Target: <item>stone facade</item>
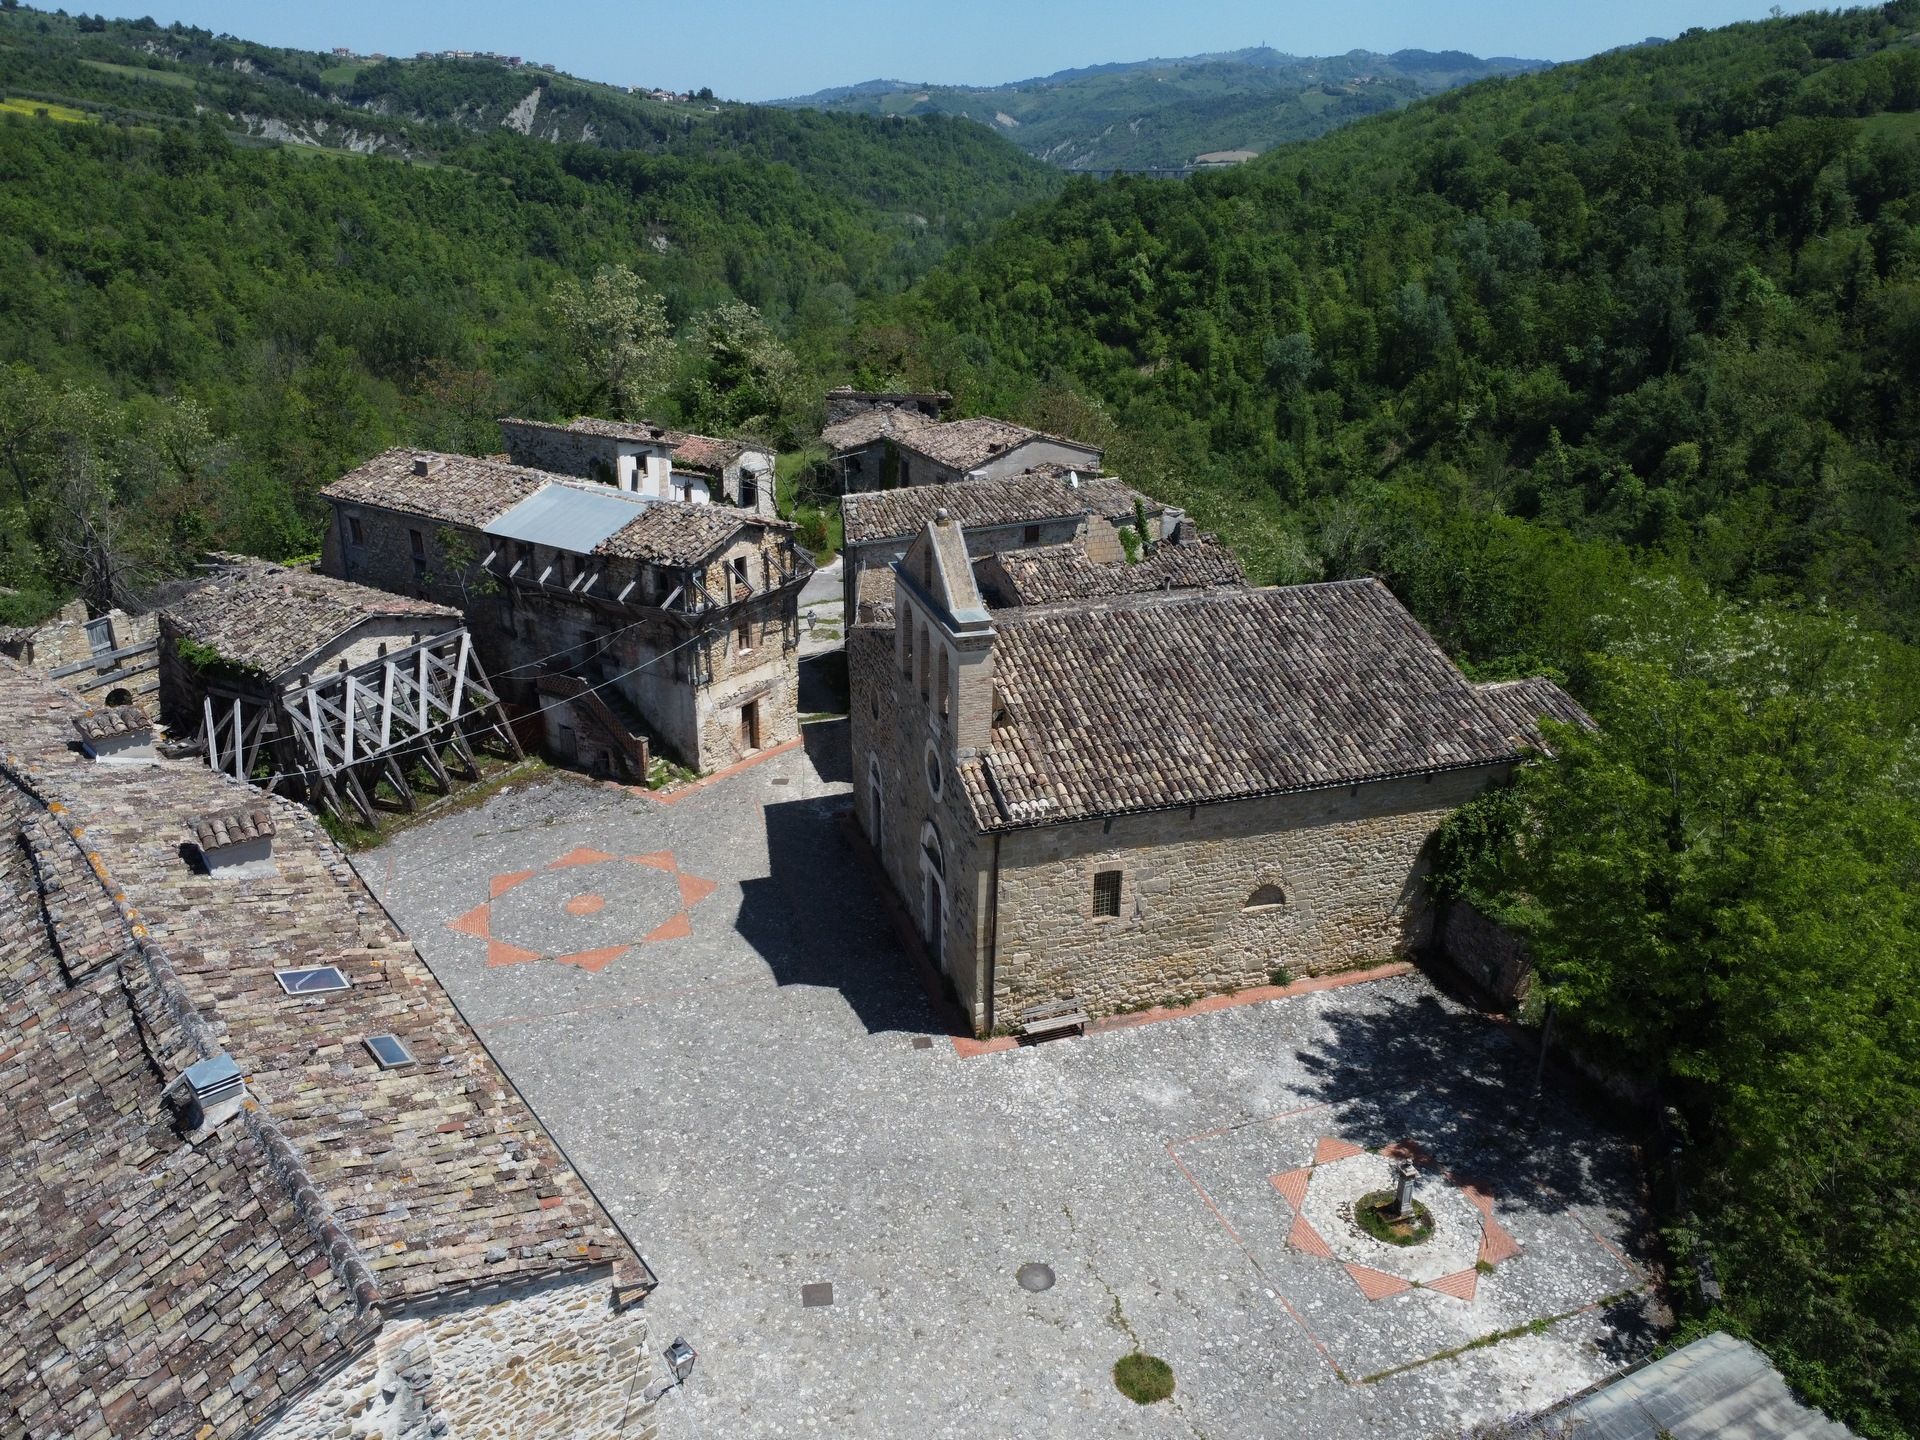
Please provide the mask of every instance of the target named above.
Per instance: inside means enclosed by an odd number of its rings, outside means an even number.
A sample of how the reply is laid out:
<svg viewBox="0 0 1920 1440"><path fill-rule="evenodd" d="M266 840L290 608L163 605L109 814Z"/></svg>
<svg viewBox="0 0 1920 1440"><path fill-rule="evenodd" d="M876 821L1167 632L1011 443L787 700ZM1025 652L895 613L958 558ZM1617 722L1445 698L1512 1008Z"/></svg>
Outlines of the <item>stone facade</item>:
<svg viewBox="0 0 1920 1440"><path fill-rule="evenodd" d="M1439 954L1460 972L1484 1001L1498 1009L1510 1009L1524 1000L1530 989L1533 973L1533 958L1522 936L1491 919L1466 900L1452 900L1445 905L1437 925L1436 943Z"/></svg>
<svg viewBox="0 0 1920 1440"><path fill-rule="evenodd" d="M616 485L619 489L655 496L671 496L671 447L663 432L655 429L649 438L646 427L632 427L631 436L596 433L561 425L508 418L499 421L508 455L514 465Z"/></svg>
<svg viewBox="0 0 1920 1440"><path fill-rule="evenodd" d="M1432 913L1424 895L1425 843L1446 817L1504 772L1492 767L1296 794L1013 831L1000 845L994 1016L1069 994L1099 1014L1266 984L1277 968L1296 978L1364 966L1423 949L1431 934ZM1093 876L1102 870L1119 874L1119 916L1092 915Z"/></svg>
<svg viewBox="0 0 1920 1440"><path fill-rule="evenodd" d="M504 1440L548 1434L580 1440L650 1440L657 1432L649 1395L648 1320L638 1308L615 1309L605 1276L516 1288L388 1319L371 1347L259 1432L262 1440Z"/></svg>
<svg viewBox="0 0 1920 1440"><path fill-rule="evenodd" d="M1423 884L1428 840L1448 814L1509 773L1533 741L1524 731L1538 721L1472 687L1387 591L1372 581L1261 591L1242 586L988 609L977 582L970 535L952 518L936 519L892 567L892 601L868 606L848 636L853 772L858 820L975 1032L1018 1031L1024 1009L1069 998L1096 1016L1374 963L1427 947L1434 923Z"/></svg>
<svg viewBox="0 0 1920 1440"><path fill-rule="evenodd" d="M785 529L746 522L733 540L691 566L667 566L615 556L584 556L549 546L498 541L478 529L337 500L321 563L326 572L376 587L429 597L462 610L483 663L513 710L542 713L545 741L558 758L603 773L622 776L619 737L608 733L609 724L643 733L696 770L715 769L798 736L798 585ZM598 689L601 706L540 693L536 677L544 669L573 675ZM697 612L676 607L700 590L717 602ZM587 570L600 576L587 594L574 582Z"/></svg>
<svg viewBox="0 0 1920 1440"><path fill-rule="evenodd" d="M111 703L141 703L154 696L159 687L158 663L153 648L158 635L158 615L153 612L136 614L117 609L90 618L84 603L76 600L41 625L0 631L0 653L45 673L67 672L60 676L65 684L86 697ZM95 665L86 665L97 656L101 657Z"/></svg>

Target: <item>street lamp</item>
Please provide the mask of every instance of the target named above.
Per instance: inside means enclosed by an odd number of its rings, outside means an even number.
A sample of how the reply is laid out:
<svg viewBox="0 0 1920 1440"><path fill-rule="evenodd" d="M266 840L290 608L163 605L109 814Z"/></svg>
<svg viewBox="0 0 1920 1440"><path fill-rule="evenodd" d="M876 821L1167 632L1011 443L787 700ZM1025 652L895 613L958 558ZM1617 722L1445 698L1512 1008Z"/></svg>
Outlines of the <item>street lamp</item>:
<svg viewBox="0 0 1920 1440"><path fill-rule="evenodd" d="M664 1358L673 1376L676 1385L682 1385L690 1375L697 1359L697 1352L682 1338L677 1337L664 1351Z"/></svg>

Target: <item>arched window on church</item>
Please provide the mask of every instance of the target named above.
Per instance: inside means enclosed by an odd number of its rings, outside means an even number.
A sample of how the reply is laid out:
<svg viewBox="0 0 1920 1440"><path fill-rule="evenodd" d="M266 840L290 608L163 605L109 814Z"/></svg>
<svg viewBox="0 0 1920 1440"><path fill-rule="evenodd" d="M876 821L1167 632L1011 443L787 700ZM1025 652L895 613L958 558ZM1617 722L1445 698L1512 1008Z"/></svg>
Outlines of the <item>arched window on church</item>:
<svg viewBox="0 0 1920 1440"><path fill-rule="evenodd" d="M1253 890L1242 907L1243 913L1264 913L1284 908L1287 902L1286 894L1277 883L1262 883Z"/></svg>

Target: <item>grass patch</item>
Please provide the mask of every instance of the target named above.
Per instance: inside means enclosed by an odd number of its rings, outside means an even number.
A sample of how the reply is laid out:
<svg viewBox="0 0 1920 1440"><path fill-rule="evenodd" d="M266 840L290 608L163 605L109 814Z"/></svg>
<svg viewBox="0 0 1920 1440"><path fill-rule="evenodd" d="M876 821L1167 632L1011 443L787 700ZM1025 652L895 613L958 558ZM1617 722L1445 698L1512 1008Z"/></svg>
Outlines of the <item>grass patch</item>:
<svg viewBox="0 0 1920 1440"><path fill-rule="evenodd" d="M1292 983L1292 977L1288 969L1283 966L1275 966L1268 970L1268 983L1277 987L1283 987Z"/></svg>
<svg viewBox="0 0 1920 1440"><path fill-rule="evenodd" d="M100 71L177 88L192 88L195 82L191 75L175 71L154 69L94 60L82 59L82 64Z"/></svg>
<svg viewBox="0 0 1920 1440"><path fill-rule="evenodd" d="M1369 1193L1356 1202L1353 1211L1354 1220L1367 1235L1388 1244L1405 1247L1421 1244L1432 1236L1434 1225L1428 1208L1416 1199L1412 1201L1412 1216L1410 1221L1395 1218L1391 1212L1395 1197L1394 1191L1383 1190Z"/></svg>
<svg viewBox="0 0 1920 1440"><path fill-rule="evenodd" d="M1137 1404L1144 1405L1167 1399L1174 1393L1175 1383L1171 1367L1163 1359L1137 1351L1121 1358L1113 1367L1114 1383L1121 1393Z"/></svg>
<svg viewBox="0 0 1920 1440"><path fill-rule="evenodd" d="M0 113L18 114L30 118L44 119L69 123L85 123L90 118L84 111L57 103L27 99L11 98L0 101Z"/></svg>
<svg viewBox="0 0 1920 1440"><path fill-rule="evenodd" d="M322 69L319 73L319 78L322 83L336 89L349 84L367 67L361 62L344 62Z"/></svg>
<svg viewBox="0 0 1920 1440"><path fill-rule="evenodd" d="M351 854L371 849L418 823L478 807L512 784L541 777L551 768L536 755L517 762L482 754L478 757L482 779L469 783L457 781L452 795L438 796L426 787L423 767L417 767L411 779L421 808L412 813L383 814L380 829L367 827L356 818L339 819L322 810L317 814L322 826L341 848ZM398 796L384 780L375 787L378 799L398 802Z"/></svg>

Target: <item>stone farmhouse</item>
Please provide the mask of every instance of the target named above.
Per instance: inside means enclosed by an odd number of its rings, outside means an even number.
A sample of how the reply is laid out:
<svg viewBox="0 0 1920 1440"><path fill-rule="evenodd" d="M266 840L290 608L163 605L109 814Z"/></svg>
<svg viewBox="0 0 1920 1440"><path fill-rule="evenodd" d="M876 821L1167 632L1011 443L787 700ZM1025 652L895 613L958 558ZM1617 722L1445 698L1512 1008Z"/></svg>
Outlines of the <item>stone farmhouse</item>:
<svg viewBox="0 0 1920 1440"><path fill-rule="evenodd" d="M1099 448L989 417L940 422L927 421L917 410L881 408L857 414L823 431L842 494L981 479L1007 479L1046 465L1075 470L1082 474L1099 474L1104 456Z"/></svg>
<svg viewBox="0 0 1920 1440"><path fill-rule="evenodd" d="M409 775L424 769L443 792L452 788L449 762L469 779L480 778L474 747L493 742L517 757L520 748L457 609L307 571L239 558L161 612L160 705L174 735L195 735L210 767L306 799L338 816L378 826L374 797L384 782L408 811L417 805Z"/></svg>
<svg viewBox="0 0 1920 1440"><path fill-rule="evenodd" d="M655 1433L643 1297L653 1283L647 1268L470 1030L416 952L307 811L187 760L110 763L71 743L110 718L47 678L0 659L0 980L9 998L0 1020L0 1299L0 1415L10 1436L316 1439L354 1434L421 1439L543 1434L640 1440Z"/></svg>
<svg viewBox="0 0 1920 1440"><path fill-rule="evenodd" d="M513 464L605 483L647 498L727 504L769 517L775 513L774 451L750 442L697 435L639 422L625 422L581 417L563 425L512 418L500 420L508 458Z"/></svg>
<svg viewBox="0 0 1920 1440"><path fill-rule="evenodd" d="M868 607L848 635L852 750L858 819L977 1033L1016 1032L1048 1011L1092 1015L1268 983L1276 968L1296 977L1352 967L1421 946L1431 925L1420 882L1427 839L1448 814L1510 770L1538 741L1538 717L1582 718L1576 706L1547 681L1487 689L1470 684L1383 585L1371 580L1262 590L1229 581L1172 590L1170 560L1150 589L1085 578L1098 559L1066 559L1057 588L1043 574L1060 556L997 555L978 568L1011 581L1027 604L989 608L961 520L931 518L894 567L895 598Z"/></svg>
<svg viewBox="0 0 1920 1440"><path fill-rule="evenodd" d="M321 492L333 508L321 566L331 576L460 608L480 657L515 716L539 715L546 746L562 759L608 776L643 779L656 741L698 770L719 767L797 736L798 593L813 569L785 522L731 506L653 498L639 484L604 484L500 461L392 450L368 462ZM637 476L653 458L635 450L629 472Z"/></svg>
<svg viewBox="0 0 1920 1440"><path fill-rule="evenodd" d="M1046 467L1009 479L977 480L847 495L841 502L844 534L843 592L849 624L865 606L892 600L895 564L930 521L945 514L964 529L968 553L976 555L1075 543L1104 558L1117 560L1124 554L1118 530L1137 527L1144 512L1150 544L1184 524L1182 512L1165 507L1111 478L1085 476L1058 467Z"/></svg>

